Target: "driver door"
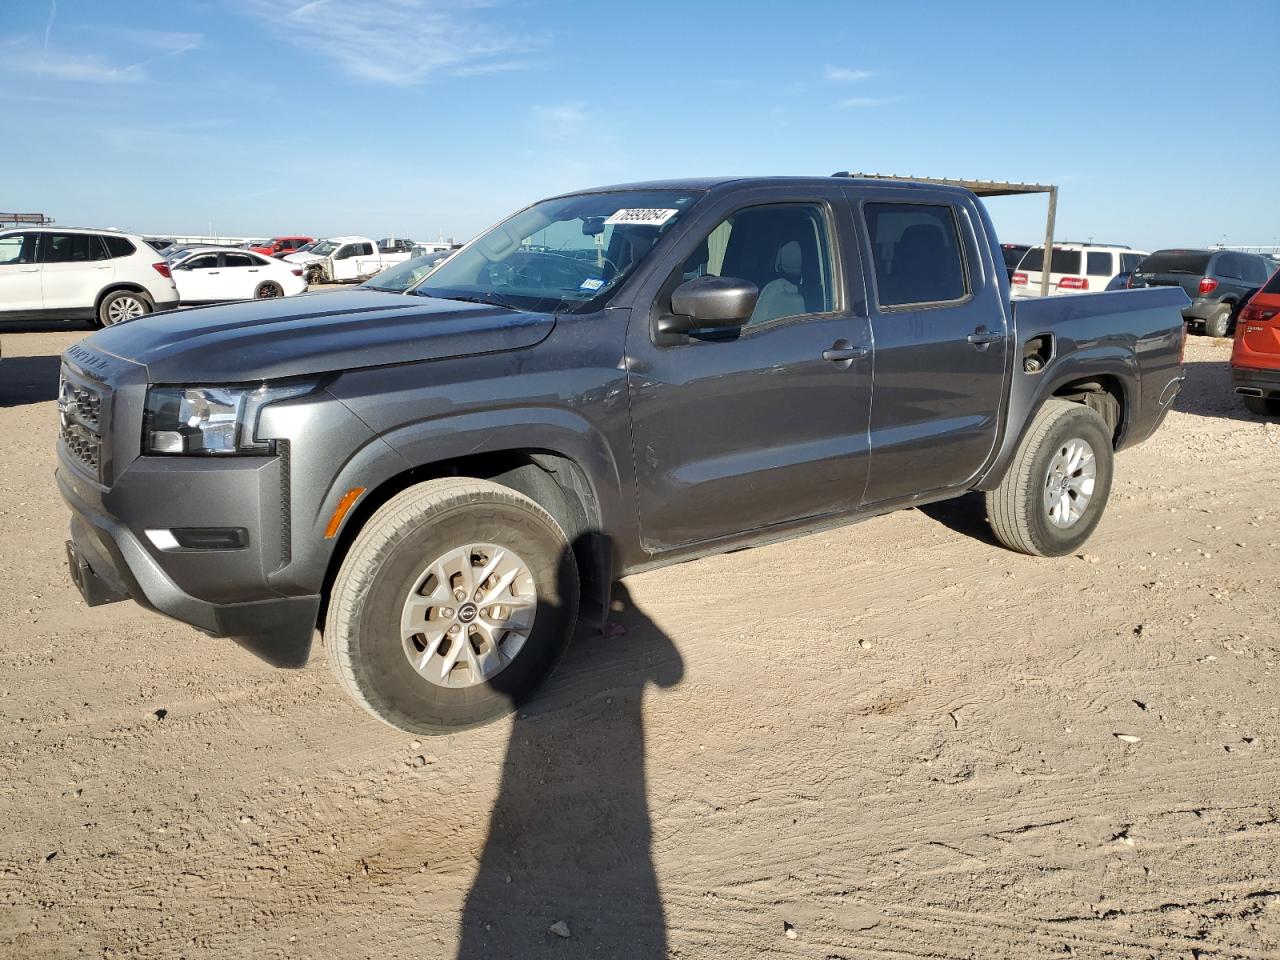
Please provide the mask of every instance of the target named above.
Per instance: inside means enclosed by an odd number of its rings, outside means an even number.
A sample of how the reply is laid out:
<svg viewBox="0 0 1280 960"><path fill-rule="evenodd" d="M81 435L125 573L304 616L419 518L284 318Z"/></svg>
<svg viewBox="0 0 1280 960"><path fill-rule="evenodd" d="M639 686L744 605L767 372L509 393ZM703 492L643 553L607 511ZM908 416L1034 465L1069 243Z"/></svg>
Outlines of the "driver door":
<svg viewBox="0 0 1280 960"><path fill-rule="evenodd" d="M851 217L838 192L799 197L773 194L755 204L710 208L677 248L677 265L659 290L651 313L636 311L628 328L627 362L642 544L651 554L782 524L851 511L859 504L867 478L871 375L870 332ZM754 282L760 291L756 309L739 334L688 338L687 342L667 345L653 318L670 310L671 293L680 283L701 276L733 277Z"/></svg>

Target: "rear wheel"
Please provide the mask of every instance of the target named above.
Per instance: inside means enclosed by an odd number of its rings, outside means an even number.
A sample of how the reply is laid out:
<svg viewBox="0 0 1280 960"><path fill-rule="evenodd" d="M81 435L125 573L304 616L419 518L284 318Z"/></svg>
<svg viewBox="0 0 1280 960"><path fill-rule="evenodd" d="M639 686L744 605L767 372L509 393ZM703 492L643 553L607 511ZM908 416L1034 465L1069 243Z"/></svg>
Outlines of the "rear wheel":
<svg viewBox="0 0 1280 960"><path fill-rule="evenodd" d="M996 538L1011 549L1036 556L1058 556L1073 552L1083 545L1099 522L1109 496L1113 469L1111 433L1101 415L1085 405L1055 398L1048 400L1036 415L999 487L986 494L987 513Z"/></svg>
<svg viewBox="0 0 1280 960"><path fill-rule="evenodd" d="M110 293L100 302L97 317L99 325L105 326L136 318L150 313L153 308L152 302L146 294L127 290L118 290Z"/></svg>
<svg viewBox="0 0 1280 960"><path fill-rule="evenodd" d="M1251 412L1261 416L1280 417L1280 399L1248 396L1242 397L1245 407Z"/></svg>
<svg viewBox="0 0 1280 960"><path fill-rule="evenodd" d="M1220 338L1227 336L1231 325L1232 307L1228 304L1222 304L1205 323L1205 331L1210 336Z"/></svg>
<svg viewBox="0 0 1280 960"><path fill-rule="evenodd" d="M260 284L255 291L254 295L255 299L265 299L278 298L284 295L281 285L273 281L267 281Z"/></svg>
<svg viewBox="0 0 1280 960"><path fill-rule="evenodd" d="M400 730L425 734L442 733L482 723L510 712L546 679L562 655L576 623L579 591L576 564L565 534L556 521L533 500L492 482L459 477L424 482L394 497L372 515L351 546L332 588L324 634L331 665L349 694L370 713Z"/></svg>

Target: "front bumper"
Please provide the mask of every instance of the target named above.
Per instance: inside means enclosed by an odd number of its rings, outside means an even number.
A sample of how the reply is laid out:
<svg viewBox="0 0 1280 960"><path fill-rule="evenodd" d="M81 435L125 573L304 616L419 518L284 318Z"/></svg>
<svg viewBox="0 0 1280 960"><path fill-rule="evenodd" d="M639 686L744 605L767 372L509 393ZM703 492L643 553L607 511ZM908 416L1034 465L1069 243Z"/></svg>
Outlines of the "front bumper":
<svg viewBox="0 0 1280 960"><path fill-rule="evenodd" d="M1196 299L1182 309L1182 315L1185 321L1202 324L1209 319L1223 306L1221 301L1202 299Z"/></svg>
<svg viewBox="0 0 1280 960"><path fill-rule="evenodd" d="M196 597L179 586L132 531L92 508L77 492L63 465L56 473L60 491L72 510L68 556L73 578L87 605L93 606L131 598L142 605L189 624L213 636L232 638L276 666L302 666L307 660L320 606L320 596L282 596L244 602L216 603Z"/></svg>

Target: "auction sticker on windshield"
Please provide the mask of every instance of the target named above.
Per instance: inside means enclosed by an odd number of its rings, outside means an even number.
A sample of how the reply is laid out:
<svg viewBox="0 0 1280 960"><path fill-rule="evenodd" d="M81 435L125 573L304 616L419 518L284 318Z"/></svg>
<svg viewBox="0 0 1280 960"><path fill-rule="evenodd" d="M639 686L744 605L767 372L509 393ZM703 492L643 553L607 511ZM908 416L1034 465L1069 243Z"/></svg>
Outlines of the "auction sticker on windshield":
<svg viewBox="0 0 1280 960"><path fill-rule="evenodd" d="M604 221L605 225L616 224L661 226L681 211L674 209L649 208L625 208L619 210Z"/></svg>

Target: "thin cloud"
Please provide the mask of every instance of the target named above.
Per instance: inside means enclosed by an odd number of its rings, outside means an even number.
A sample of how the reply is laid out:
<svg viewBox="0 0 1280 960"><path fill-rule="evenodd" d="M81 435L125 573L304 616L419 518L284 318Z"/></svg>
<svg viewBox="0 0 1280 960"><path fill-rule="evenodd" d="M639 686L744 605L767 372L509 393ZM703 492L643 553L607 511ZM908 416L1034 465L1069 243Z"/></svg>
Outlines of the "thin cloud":
<svg viewBox="0 0 1280 960"><path fill-rule="evenodd" d="M533 110L532 116L534 128L538 134L548 140L557 141L564 141L576 139L584 132L591 122L590 115L581 103L562 103L564 104L536 106Z"/></svg>
<svg viewBox="0 0 1280 960"><path fill-rule="evenodd" d="M401 86L421 84L441 74L470 75L525 69L529 55L545 43L542 37L501 28L498 17L485 17L481 11L495 5L482 0L446 2L435 0L292 0L241 0L241 7L287 41L312 54L335 63L345 74L363 81Z"/></svg>
<svg viewBox="0 0 1280 960"><path fill-rule="evenodd" d="M899 102L906 98L900 96L890 96L886 97L855 97L845 99L839 102L838 106L849 109L872 108Z"/></svg>
<svg viewBox="0 0 1280 960"><path fill-rule="evenodd" d="M874 71L826 65L823 71L823 79L828 82L839 83L857 82L869 79L876 75Z"/></svg>
<svg viewBox="0 0 1280 960"><path fill-rule="evenodd" d="M50 5L50 9L45 28L43 42L43 52L47 53L51 34L57 12L56 0L51 0Z"/></svg>
<svg viewBox="0 0 1280 960"><path fill-rule="evenodd" d="M119 63L95 52L78 52L49 46L56 10L56 3L51 6L42 44L37 52L29 35L0 39L0 71L14 73L33 73L50 79L100 84L137 83L149 79L146 67L156 61L176 56L200 47L203 41L202 34L121 28L104 26L87 28L100 37L110 37L112 49L146 55L127 63Z"/></svg>

